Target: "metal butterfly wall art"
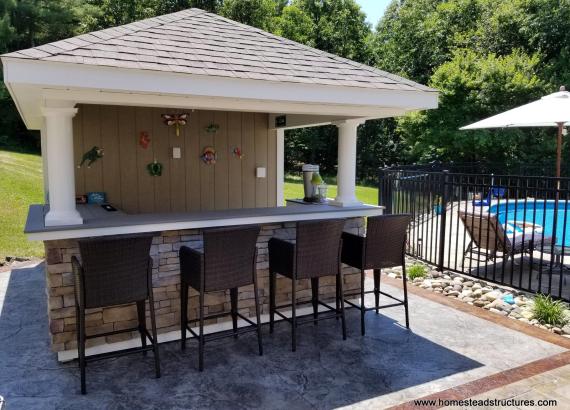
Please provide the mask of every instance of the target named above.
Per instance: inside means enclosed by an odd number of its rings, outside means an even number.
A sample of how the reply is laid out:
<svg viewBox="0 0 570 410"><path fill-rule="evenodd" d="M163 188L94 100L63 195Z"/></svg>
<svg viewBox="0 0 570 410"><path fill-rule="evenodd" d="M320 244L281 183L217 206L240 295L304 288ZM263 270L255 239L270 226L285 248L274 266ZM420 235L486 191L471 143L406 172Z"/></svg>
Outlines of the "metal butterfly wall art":
<svg viewBox="0 0 570 410"><path fill-rule="evenodd" d="M176 126L176 135L179 136L180 134L180 127L186 125L188 120L188 113L181 113L177 114L162 114L163 123L168 126Z"/></svg>

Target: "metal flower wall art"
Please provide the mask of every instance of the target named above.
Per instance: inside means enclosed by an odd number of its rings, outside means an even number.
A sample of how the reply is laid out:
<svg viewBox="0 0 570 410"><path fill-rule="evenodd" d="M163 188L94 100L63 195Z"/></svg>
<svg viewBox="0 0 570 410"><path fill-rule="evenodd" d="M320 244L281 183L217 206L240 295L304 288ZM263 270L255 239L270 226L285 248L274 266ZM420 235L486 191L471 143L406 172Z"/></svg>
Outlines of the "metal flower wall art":
<svg viewBox="0 0 570 410"><path fill-rule="evenodd" d="M217 156L216 152L214 148L210 146L206 147L205 147L201 156L202 161L207 165L211 165L216 163Z"/></svg>
<svg viewBox="0 0 570 410"><path fill-rule="evenodd" d="M162 114L162 118L165 125L170 126L176 126L176 136L180 136L180 127L187 124L188 117L189 113L180 113L178 114Z"/></svg>
<svg viewBox="0 0 570 410"><path fill-rule="evenodd" d="M78 168L81 168L86 161L87 163L87 168L90 168L91 165L99 159L103 157L104 153L104 149L97 146L93 146L91 149L83 154L82 159L79 165L78 164Z"/></svg>
<svg viewBox="0 0 570 410"><path fill-rule="evenodd" d="M139 144L143 149L147 149L149 145L151 140L149 135L148 132L145 131L141 131L139 137Z"/></svg>

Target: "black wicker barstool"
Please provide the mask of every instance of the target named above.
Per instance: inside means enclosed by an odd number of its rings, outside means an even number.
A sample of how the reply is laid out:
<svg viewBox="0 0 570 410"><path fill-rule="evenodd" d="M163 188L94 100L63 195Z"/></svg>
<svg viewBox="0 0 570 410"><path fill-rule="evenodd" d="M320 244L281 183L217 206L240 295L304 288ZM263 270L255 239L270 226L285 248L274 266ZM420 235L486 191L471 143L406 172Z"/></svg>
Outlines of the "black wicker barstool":
<svg viewBox="0 0 570 410"><path fill-rule="evenodd" d="M147 350L153 350L154 356L156 377L160 378L160 367L152 286L152 259L149 255L152 239L152 235L145 234L80 240L79 246L82 263L74 255L71 260L75 281L75 294L78 356L81 375L81 393L86 394L85 370L87 362L105 358L140 352L146 355ZM85 309L105 307L136 303L138 316L138 323L137 327L103 333L86 335L85 322ZM139 331L141 339L141 347L89 357L85 357L85 344L87 339L134 331ZM145 305L148 298L149 304L152 335L148 332L146 324ZM151 346L147 346L147 339L151 342Z"/></svg>
<svg viewBox="0 0 570 410"><path fill-rule="evenodd" d="M271 238L268 244L269 252L270 287L270 330L272 334L274 327L274 319L275 313L292 325L292 351L296 351L296 329L298 325L312 322L316 324L318 320L341 317L343 338L346 339L346 331L343 300L338 296L342 295L343 283L343 277L340 260L341 252L341 236L345 223L344 219L298 222L296 226L296 242L275 238ZM297 279L311 279L312 296L313 318L299 322L296 313L297 304L296 283ZM336 302L336 309L318 299L319 276L336 276L337 289ZM292 298L291 304L276 306L276 277L277 273L291 279L292 286L291 290ZM320 304L335 313L319 316L318 309ZM290 319L276 309L291 307L292 314Z"/></svg>
<svg viewBox="0 0 570 410"><path fill-rule="evenodd" d="M231 228L220 228L205 230L203 234L204 244L204 251L182 246L179 251L181 270L181 348L186 349L186 329L199 341L199 371L204 369L204 342L232 336L236 337L240 334L253 331L257 331L259 354L263 355L259 301L256 268L257 249L256 244L260 228L255 226ZM204 297L206 292L227 290L230 289L231 311L204 316ZM238 287L254 285L254 294L257 324L238 312ZM232 318L233 324L233 332L229 334L225 332L204 336L204 320L218 318L229 314ZM194 332L188 325L188 294L190 286L199 292L199 333ZM238 316L252 326L238 329L237 324Z"/></svg>
<svg viewBox="0 0 570 410"><path fill-rule="evenodd" d="M405 309L405 315L406 327L409 328L408 302L405 262L405 248L407 229L411 218L410 214L399 214L397 215L386 215L367 218L367 228L366 237L359 236L344 232L342 236L343 241L342 258L343 263L361 270L360 306L348 300L344 300L347 304L359 309L361 313L361 334L365 334L365 312L374 309L378 315L380 309L403 305ZM397 298L380 290L380 273L382 268L392 268L390 267L402 266L404 298L403 300ZM374 269L374 290L366 292L364 287L365 273L368 269ZM375 297L375 306L367 308L364 302L365 294L374 293ZM381 294L398 302L380 307L379 300ZM345 297L359 295L345 295Z"/></svg>

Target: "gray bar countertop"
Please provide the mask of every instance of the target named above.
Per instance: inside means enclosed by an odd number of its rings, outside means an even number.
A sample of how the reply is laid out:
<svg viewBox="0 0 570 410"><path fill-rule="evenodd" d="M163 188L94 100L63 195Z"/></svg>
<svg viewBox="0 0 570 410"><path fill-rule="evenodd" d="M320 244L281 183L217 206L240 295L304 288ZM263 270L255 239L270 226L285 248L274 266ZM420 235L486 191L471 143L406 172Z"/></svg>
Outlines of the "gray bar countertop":
<svg viewBox="0 0 570 410"><path fill-rule="evenodd" d="M29 211L24 231L30 240L52 240L148 232L228 226L290 222L311 220L373 216L382 214L383 207L368 205L361 205L350 207L340 207L324 204L313 206L296 206L261 208L251 208L173 213L150 213L128 214L118 210L114 212L105 211L100 205L78 205L77 209L83 217L84 223L79 225L51 226L44 226L44 216L49 207L45 205L31 205Z"/></svg>

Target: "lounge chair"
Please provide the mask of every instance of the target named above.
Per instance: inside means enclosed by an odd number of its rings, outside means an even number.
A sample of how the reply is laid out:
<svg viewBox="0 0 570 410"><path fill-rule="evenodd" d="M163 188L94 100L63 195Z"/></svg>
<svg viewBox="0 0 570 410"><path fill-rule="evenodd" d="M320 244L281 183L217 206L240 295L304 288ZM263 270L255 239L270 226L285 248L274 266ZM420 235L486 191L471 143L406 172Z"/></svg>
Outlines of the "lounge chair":
<svg viewBox="0 0 570 410"><path fill-rule="evenodd" d="M530 253L537 248L550 246L553 238L544 236L542 226L523 221L509 221L503 226L498 220L496 214L482 213L469 213L464 211L460 211L459 216L465 227L471 239L463 256L463 262L467 257L472 259L475 254L480 261L483 256L485 261L496 260L497 256L497 252L501 252L506 262L509 257L513 257L517 254Z"/></svg>
<svg viewBox="0 0 570 410"><path fill-rule="evenodd" d="M489 191L486 197L482 199L474 199L473 202L473 206L479 207L482 206L489 206L492 198L491 193L491 191Z"/></svg>
<svg viewBox="0 0 570 410"><path fill-rule="evenodd" d="M491 186L488 192L486 197L482 199L474 199L473 202L473 206L490 206L491 204L491 200L493 197L496 198L503 198L506 192L506 188L498 186Z"/></svg>

